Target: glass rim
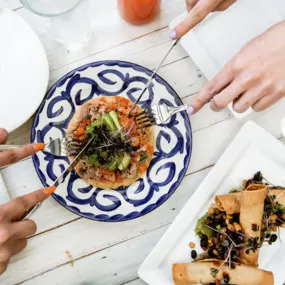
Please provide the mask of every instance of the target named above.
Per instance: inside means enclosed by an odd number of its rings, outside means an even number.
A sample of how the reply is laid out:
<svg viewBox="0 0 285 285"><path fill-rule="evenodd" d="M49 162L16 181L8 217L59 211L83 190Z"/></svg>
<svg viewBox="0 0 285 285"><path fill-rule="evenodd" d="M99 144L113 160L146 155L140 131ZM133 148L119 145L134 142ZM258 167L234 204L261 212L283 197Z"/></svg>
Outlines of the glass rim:
<svg viewBox="0 0 285 285"><path fill-rule="evenodd" d="M58 13L44 13L37 11L33 8L32 8L30 4L21 0L20 1L23 5L24 8L26 8L37 15L45 17L55 17L63 15L68 13L76 8L84 1L87 1L85 0L78 0L76 4L70 8L62 12Z"/></svg>

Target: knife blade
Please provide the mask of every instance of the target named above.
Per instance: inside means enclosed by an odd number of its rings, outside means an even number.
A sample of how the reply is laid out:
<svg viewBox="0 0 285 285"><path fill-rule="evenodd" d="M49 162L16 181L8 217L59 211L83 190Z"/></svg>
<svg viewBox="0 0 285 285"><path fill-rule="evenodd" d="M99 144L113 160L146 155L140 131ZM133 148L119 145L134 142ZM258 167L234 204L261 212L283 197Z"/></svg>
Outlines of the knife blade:
<svg viewBox="0 0 285 285"><path fill-rule="evenodd" d="M132 112L144 94L151 84L153 79L157 73L163 63L169 54L172 50L178 43L180 40L181 39L177 39L173 41L170 47L167 51L166 53L160 62L150 78L139 96L133 105L127 116L129 117Z"/></svg>
<svg viewBox="0 0 285 285"><path fill-rule="evenodd" d="M79 159L81 156L94 140L95 137L92 137L84 147L78 154L71 162L67 167L60 175L56 180L51 186L53 186L58 187L64 180L66 176L75 166L79 160ZM24 220L29 219L34 212L41 206L42 202L40 202L28 210L21 219L21 221Z"/></svg>
<svg viewBox="0 0 285 285"><path fill-rule="evenodd" d="M61 174L56 180L53 184L52 186L56 186L57 187L63 182L66 175L67 174L75 167L81 156L94 140L95 136L88 141L88 142L78 154L71 162L68 166Z"/></svg>

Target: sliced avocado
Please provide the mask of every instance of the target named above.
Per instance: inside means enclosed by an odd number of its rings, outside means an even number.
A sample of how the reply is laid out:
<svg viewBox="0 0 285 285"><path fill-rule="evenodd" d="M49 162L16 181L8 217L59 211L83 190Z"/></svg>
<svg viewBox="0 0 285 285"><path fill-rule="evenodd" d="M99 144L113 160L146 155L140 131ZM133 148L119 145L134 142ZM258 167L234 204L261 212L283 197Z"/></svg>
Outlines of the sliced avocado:
<svg viewBox="0 0 285 285"><path fill-rule="evenodd" d="M106 166L107 169L111 171L115 171L117 168L118 163L117 162L117 158L114 158L110 161L112 162L109 162Z"/></svg>
<svg viewBox="0 0 285 285"><path fill-rule="evenodd" d="M116 155L117 161L117 165L118 167L121 163L124 156L124 153L119 153Z"/></svg>
<svg viewBox="0 0 285 285"><path fill-rule="evenodd" d="M107 127L110 132L114 132L118 130L117 129L113 120L109 114L104 114L103 118L103 122L106 127Z"/></svg>
<svg viewBox="0 0 285 285"><path fill-rule="evenodd" d="M117 114L116 111L113 111L109 112L109 114L110 115L118 130L122 128L122 125L121 125Z"/></svg>
<svg viewBox="0 0 285 285"><path fill-rule="evenodd" d="M126 169L129 165L131 160L131 156L127 153L125 152L121 161L119 165L118 164L118 169L122 171Z"/></svg>

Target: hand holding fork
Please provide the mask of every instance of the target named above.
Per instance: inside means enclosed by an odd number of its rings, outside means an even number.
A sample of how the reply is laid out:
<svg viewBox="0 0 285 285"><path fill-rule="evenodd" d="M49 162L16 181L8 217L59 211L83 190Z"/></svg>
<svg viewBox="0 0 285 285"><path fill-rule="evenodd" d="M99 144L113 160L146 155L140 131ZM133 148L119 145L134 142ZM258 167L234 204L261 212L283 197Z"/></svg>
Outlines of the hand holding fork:
<svg viewBox="0 0 285 285"><path fill-rule="evenodd" d="M151 107L136 115L135 118L137 125L140 129L149 127L155 125L160 125L165 123L174 115L180 112L186 111L190 117L193 113L193 107L185 105L178 106L176 107L172 107L164 105L159 105Z"/></svg>

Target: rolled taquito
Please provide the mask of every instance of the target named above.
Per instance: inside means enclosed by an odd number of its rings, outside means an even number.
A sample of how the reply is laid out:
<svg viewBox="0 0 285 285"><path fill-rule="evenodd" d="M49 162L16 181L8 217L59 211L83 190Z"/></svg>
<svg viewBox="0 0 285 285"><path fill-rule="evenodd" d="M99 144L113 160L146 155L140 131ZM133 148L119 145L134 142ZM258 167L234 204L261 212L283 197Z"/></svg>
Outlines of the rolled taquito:
<svg viewBox="0 0 285 285"><path fill-rule="evenodd" d="M267 189L268 188L264 188L259 190L245 191L241 192L240 201L240 224L243 230L243 232L248 238L258 238L258 242L260 238L262 219L264 207L264 201L266 197ZM248 246L242 249L240 256L240 262L243 264L247 264L253 266L258 266L258 261L259 249L256 249L248 251Z"/></svg>
<svg viewBox="0 0 285 285"><path fill-rule="evenodd" d="M240 212L240 192L236 193L232 193L225 195L217 195L215 198L216 207L221 211L223 211L230 215L235 214Z"/></svg>
<svg viewBox="0 0 285 285"><path fill-rule="evenodd" d="M274 277L272 272L266 271L253 267L246 265L234 263L234 269L231 269L222 262L224 261L214 260L210 259L191 263L173 264L172 268L173 280L176 285L204 284L214 283L218 280L221 281L227 279L228 283L232 284L245 285L274 285Z"/></svg>
<svg viewBox="0 0 285 285"><path fill-rule="evenodd" d="M240 201L241 193L243 192L237 192L235 193L231 193L224 195L217 195L215 198L216 207L221 211L225 211L226 213L230 215L238 213L240 213ZM267 186L264 184L251 184L243 191L252 191L264 189L267 189ZM284 206L285 204L285 196L284 198Z"/></svg>

